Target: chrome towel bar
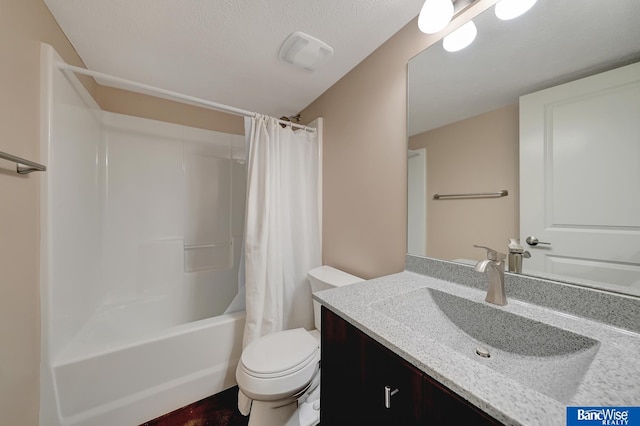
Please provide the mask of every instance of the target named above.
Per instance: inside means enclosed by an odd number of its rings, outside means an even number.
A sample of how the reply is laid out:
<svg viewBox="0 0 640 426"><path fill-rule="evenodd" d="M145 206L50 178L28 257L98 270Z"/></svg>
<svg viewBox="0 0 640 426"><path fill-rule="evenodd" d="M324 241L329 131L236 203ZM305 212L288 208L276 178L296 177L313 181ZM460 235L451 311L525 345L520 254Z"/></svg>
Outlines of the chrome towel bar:
<svg viewBox="0 0 640 426"><path fill-rule="evenodd" d="M457 194L434 194L433 199L436 200L444 199L465 198L490 198L503 197L508 195L508 190L503 190L496 192L475 193Z"/></svg>
<svg viewBox="0 0 640 426"><path fill-rule="evenodd" d="M46 166L12 155L4 152L0 151L0 158L16 163L16 172L19 174L27 174L36 171L46 171Z"/></svg>

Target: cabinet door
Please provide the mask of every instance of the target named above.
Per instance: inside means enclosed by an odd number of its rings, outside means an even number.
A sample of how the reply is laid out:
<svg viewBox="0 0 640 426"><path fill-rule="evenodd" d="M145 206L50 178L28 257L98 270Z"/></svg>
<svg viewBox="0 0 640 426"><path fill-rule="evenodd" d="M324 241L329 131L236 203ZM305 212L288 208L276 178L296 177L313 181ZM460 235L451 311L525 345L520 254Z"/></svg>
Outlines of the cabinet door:
<svg viewBox="0 0 640 426"><path fill-rule="evenodd" d="M409 426L418 424L421 412L421 399L422 373L345 321L345 320L322 307L321 382L321 425L398 425ZM393 395L389 395L389 404L385 404L385 386L389 386L389 393L398 390Z"/></svg>
<svg viewBox="0 0 640 426"><path fill-rule="evenodd" d="M435 426L438 425L453 425L494 426L501 425L502 423L492 418L453 392L425 374L423 384L422 424Z"/></svg>
<svg viewBox="0 0 640 426"><path fill-rule="evenodd" d="M367 424L360 421L359 415L364 409L364 396L366 385L364 340L356 328L350 325L343 319L322 307L321 314L321 412L321 425L350 425Z"/></svg>
<svg viewBox="0 0 640 426"><path fill-rule="evenodd" d="M422 372L389 350L373 340L368 339L365 349L367 356L365 362L367 372L364 407L369 416L369 424L398 425L408 426L420 424L422 399Z"/></svg>

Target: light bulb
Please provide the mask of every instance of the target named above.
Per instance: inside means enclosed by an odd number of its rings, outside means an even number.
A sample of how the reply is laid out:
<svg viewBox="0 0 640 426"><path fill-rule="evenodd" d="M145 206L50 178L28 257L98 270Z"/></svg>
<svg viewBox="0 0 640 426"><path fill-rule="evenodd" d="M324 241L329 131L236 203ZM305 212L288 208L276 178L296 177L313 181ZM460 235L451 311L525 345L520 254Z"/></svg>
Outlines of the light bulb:
<svg viewBox="0 0 640 426"><path fill-rule="evenodd" d="M463 49L471 44L477 35L477 29L473 21L469 21L446 36L443 40L443 48L449 52L455 52Z"/></svg>
<svg viewBox="0 0 640 426"><path fill-rule="evenodd" d="M508 20L513 19L525 13L535 4L537 0L500 0L495 6L495 13L498 18L502 20Z"/></svg>
<svg viewBox="0 0 640 426"><path fill-rule="evenodd" d="M448 25L452 18L454 13L454 7L451 0L425 0L418 19L418 26L421 31L427 34L433 34L438 32L445 28Z"/></svg>

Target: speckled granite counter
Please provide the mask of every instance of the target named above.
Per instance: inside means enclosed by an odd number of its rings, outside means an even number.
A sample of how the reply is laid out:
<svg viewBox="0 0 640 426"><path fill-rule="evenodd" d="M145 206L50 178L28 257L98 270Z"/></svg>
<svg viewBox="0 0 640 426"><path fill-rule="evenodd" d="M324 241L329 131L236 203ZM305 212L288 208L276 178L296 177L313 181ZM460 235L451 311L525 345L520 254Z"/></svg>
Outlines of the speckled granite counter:
<svg viewBox="0 0 640 426"><path fill-rule="evenodd" d="M547 334L545 327L576 337L579 346L571 355L552 347L552 356L541 356L515 351L503 352L490 346L493 357L483 359L463 346L462 340L474 341L469 335L462 339L461 329L443 320L442 301L435 300L441 295L452 300L447 307L464 306L468 322L470 306L482 308L486 293L487 278L467 266L428 259L408 257L406 271L361 283L316 293L314 298L368 335L478 407L505 424L522 425L564 425L566 421L566 406L640 406L640 299L579 288L558 283L517 276L507 276L508 305L498 308L500 317L486 328L509 328L509 315L515 315L532 324L540 324L543 328L531 328ZM536 336L536 347L545 346L545 337Z"/></svg>

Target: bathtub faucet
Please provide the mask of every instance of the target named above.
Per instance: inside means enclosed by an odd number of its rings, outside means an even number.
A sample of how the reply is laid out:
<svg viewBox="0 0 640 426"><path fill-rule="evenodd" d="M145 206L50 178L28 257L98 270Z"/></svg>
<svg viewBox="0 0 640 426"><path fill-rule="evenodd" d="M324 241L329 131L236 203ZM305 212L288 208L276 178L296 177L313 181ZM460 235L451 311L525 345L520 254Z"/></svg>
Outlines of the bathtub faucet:
<svg viewBox="0 0 640 426"><path fill-rule="evenodd" d="M486 302L502 306L507 304L505 292L504 274L506 254L500 253L488 247L476 245L473 246L477 248L482 248L487 250L487 259L479 261L476 265L474 270L483 273L488 271L488 278L489 282L487 294L485 300Z"/></svg>

